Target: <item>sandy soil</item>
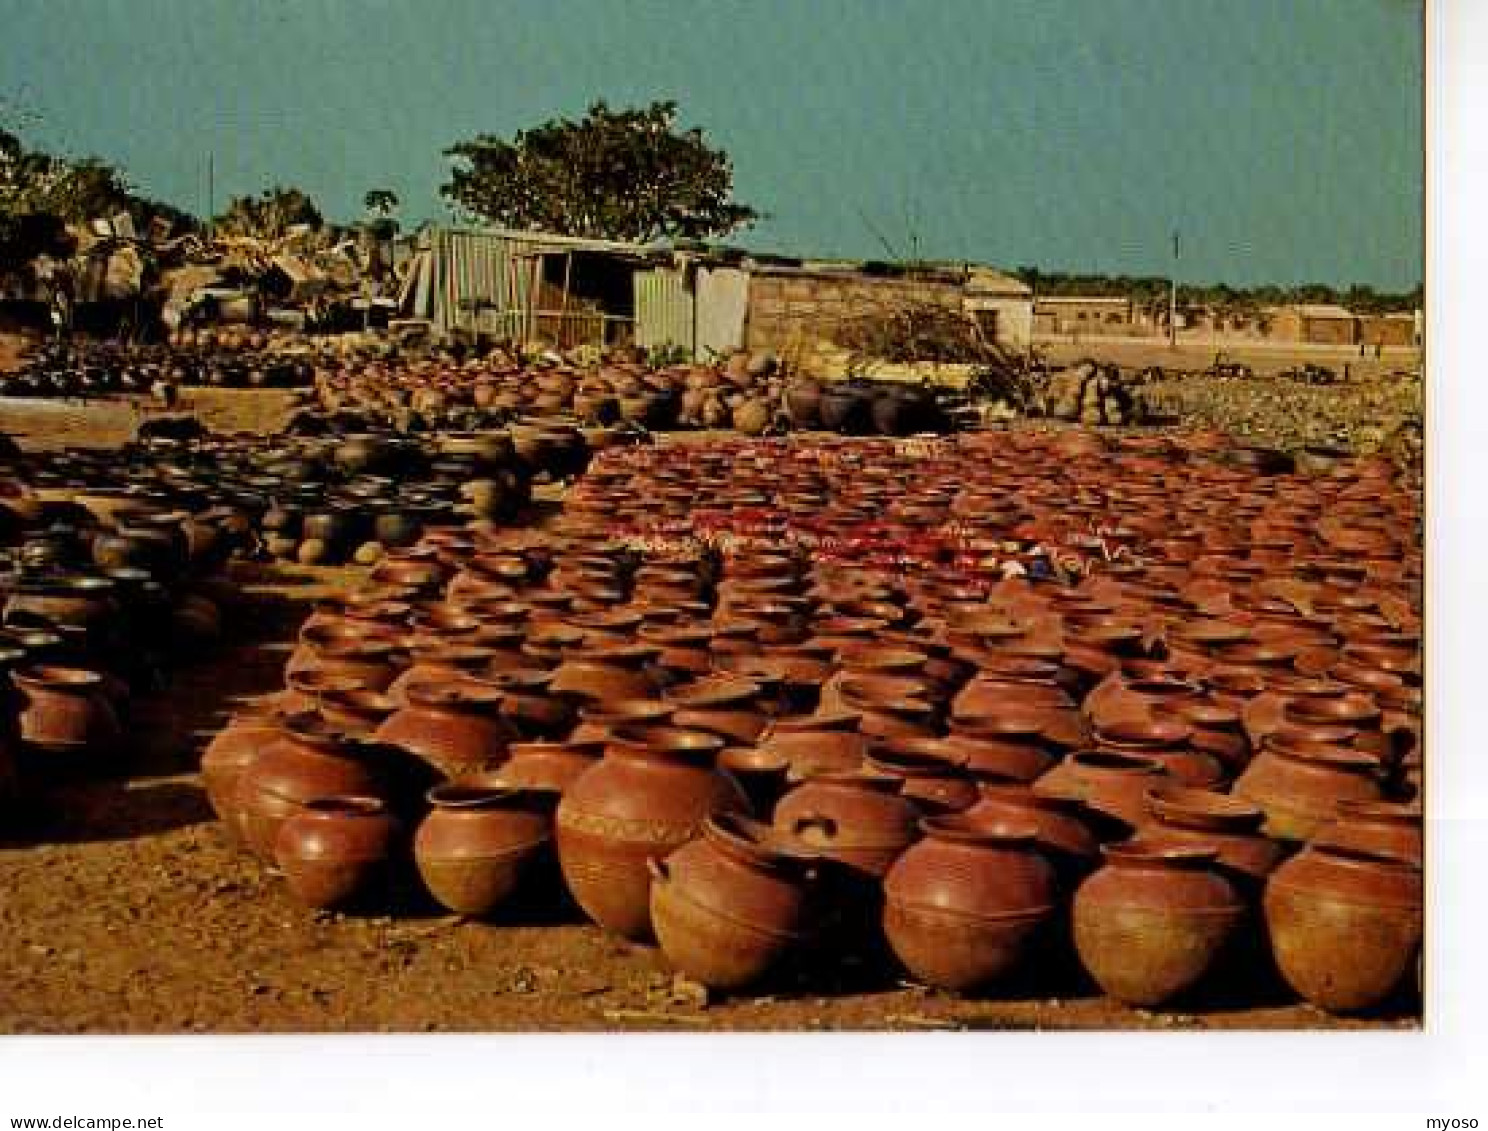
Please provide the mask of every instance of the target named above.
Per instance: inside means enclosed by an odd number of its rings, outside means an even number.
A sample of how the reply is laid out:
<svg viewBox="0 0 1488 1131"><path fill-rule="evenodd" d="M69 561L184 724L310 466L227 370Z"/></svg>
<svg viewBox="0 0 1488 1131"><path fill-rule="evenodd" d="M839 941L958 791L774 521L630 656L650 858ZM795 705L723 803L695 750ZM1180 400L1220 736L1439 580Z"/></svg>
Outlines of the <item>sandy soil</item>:
<svg viewBox="0 0 1488 1131"><path fill-rule="evenodd" d="M26 809L0 830L0 1033L341 1031L953 1029L1180 1029L1414 1027L1420 1022L1410 1002L1363 1020L1340 1021L1294 1003L1274 981L1229 989L1158 1014L1129 1010L1104 999L1074 971L1056 967L982 1000L961 1000L906 984L887 966L848 966L829 957L789 971L754 995L708 1003L671 977L657 951L609 938L565 905L528 906L499 923L467 922L445 916L406 881L388 914L363 917L310 913L292 903L277 876L228 844L205 802L196 768L201 747L242 697L276 690L293 634L316 596L350 581L354 573L243 565L235 569L242 597L227 613L226 643L176 671L172 687L133 705L130 758L82 777L47 781ZM130 408L113 404L64 411L61 417L0 401L0 423L30 444L108 444L122 434ZM222 419L263 427L281 410L259 393L214 393Z"/></svg>

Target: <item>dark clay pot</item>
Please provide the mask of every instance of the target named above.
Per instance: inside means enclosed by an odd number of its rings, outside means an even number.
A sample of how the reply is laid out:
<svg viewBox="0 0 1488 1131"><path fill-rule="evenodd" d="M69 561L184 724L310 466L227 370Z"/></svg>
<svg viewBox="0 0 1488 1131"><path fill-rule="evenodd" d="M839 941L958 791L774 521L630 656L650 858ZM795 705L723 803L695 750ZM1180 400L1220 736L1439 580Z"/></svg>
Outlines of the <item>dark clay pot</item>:
<svg viewBox="0 0 1488 1131"><path fill-rule="evenodd" d="M105 691L106 679L102 673L82 668L55 666L34 666L15 670L11 677L20 699L18 722L19 735L26 747L44 754L89 759L108 756L120 750L124 736L119 720Z"/></svg>

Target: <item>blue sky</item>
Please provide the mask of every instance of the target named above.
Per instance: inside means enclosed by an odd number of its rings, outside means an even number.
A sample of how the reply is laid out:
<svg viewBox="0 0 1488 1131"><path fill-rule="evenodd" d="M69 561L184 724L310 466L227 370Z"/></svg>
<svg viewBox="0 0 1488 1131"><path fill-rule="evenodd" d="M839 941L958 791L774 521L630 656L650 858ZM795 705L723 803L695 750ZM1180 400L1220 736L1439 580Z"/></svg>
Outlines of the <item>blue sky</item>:
<svg viewBox="0 0 1488 1131"><path fill-rule="evenodd" d="M1183 231L1181 277L1190 281L1360 283L1406 289L1422 279L1422 43L1418 0L422 0L0 0L0 98L41 115L31 141L121 163L142 190L200 212L206 208L206 153L215 153L217 201L282 180L306 188L336 218L356 217L366 188L389 185L404 199L404 221L443 217L444 147L479 132L506 134L556 115L577 116L597 97L622 105L669 97L735 159L736 195L771 216L736 242L799 254L885 257L884 240L898 253L1070 270L1167 274L1171 229Z"/></svg>

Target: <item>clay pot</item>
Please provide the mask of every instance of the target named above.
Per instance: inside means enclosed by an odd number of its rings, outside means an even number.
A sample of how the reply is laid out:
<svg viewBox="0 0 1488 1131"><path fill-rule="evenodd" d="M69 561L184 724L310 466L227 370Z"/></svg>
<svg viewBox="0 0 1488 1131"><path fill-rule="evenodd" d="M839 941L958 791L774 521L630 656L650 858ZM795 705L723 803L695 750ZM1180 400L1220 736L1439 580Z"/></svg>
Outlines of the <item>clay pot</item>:
<svg viewBox="0 0 1488 1131"><path fill-rule="evenodd" d="M400 828L382 800L373 797L339 796L312 799L282 823L275 840L273 857L283 871L292 896L308 907L329 909L352 905L373 892L386 879Z"/></svg>
<svg viewBox="0 0 1488 1131"><path fill-rule="evenodd" d="M1024 823L1033 827L1036 842L1059 874L1062 890L1073 891L1075 881L1087 874L1099 858L1100 843L1086 822L1083 804L1070 800L1041 796L1026 784L979 782L980 799L963 814L971 823Z"/></svg>
<svg viewBox="0 0 1488 1131"><path fill-rule="evenodd" d="M448 685L417 683L404 689L408 705L392 714L374 733L375 740L396 746L429 763L450 779L494 768L506 759L507 746L517 735L499 713L505 695L499 688L466 683Z"/></svg>
<svg viewBox="0 0 1488 1131"><path fill-rule="evenodd" d="M1147 796L1148 819L1136 830L1140 839L1149 843L1195 844L1218 849L1217 863L1231 875L1243 893L1255 893L1284 855L1283 846L1260 833L1266 814L1256 806L1238 797L1175 785L1163 785L1152 789Z"/></svg>
<svg viewBox="0 0 1488 1131"><path fill-rule="evenodd" d="M831 772L819 774L790 791L778 801L773 816L773 826L819 856L835 861L861 876L877 879L885 875L899 855L917 839L923 811L914 802L900 795L901 779L862 772Z"/></svg>
<svg viewBox="0 0 1488 1131"><path fill-rule="evenodd" d="M1264 898L1265 917L1277 965L1288 984L1311 1004L1332 1013L1360 1012L1379 1004L1395 990L1417 959L1423 930L1423 885L1420 867L1407 860L1343 846L1320 844L1311 846L1277 869L1268 880Z"/></svg>
<svg viewBox="0 0 1488 1131"><path fill-rule="evenodd" d="M1321 825L1333 818L1340 801L1378 801L1382 794L1379 760L1371 754L1325 743L1289 740L1275 736L1268 739L1232 788L1233 795L1253 801L1267 813L1264 830L1268 836L1287 841L1308 841Z"/></svg>
<svg viewBox="0 0 1488 1131"><path fill-rule="evenodd" d="M967 809L977 801L980 795L975 783L961 765L954 750L942 740L931 738L902 738L886 740L874 746L864 762L866 770L897 778L901 781L900 794L918 804L926 813L933 815L949 814Z"/></svg>
<svg viewBox="0 0 1488 1131"><path fill-rule="evenodd" d="M441 905L458 914L473 917L486 916L511 898L540 862L552 839L552 812L555 795L546 791L504 788L480 783L448 783L432 788L426 797L432 809L419 826L414 839L414 859L427 889Z"/></svg>
<svg viewBox="0 0 1488 1131"><path fill-rule="evenodd" d="M105 690L106 678L103 673L82 668L45 665L15 669L10 676L21 700L18 716L18 734L27 748L49 755L90 759L115 754L123 743L123 729Z"/></svg>
<svg viewBox="0 0 1488 1131"><path fill-rule="evenodd" d="M702 835L662 860L647 859L652 876L650 895L651 917L658 943L671 964L691 979L718 990L735 990L762 978L809 935L812 925L811 899L813 880L809 859L787 850L785 843L770 827L730 814L722 814L706 819Z"/></svg>
<svg viewBox="0 0 1488 1131"><path fill-rule="evenodd" d="M558 806L556 825L560 865L572 895L587 914L602 927L628 938L643 941L650 933L648 858L663 858L698 834L707 816L747 810L747 800L739 784L713 767L723 741L704 732L667 727L639 728L616 726L602 760L574 781Z"/></svg>
<svg viewBox="0 0 1488 1131"><path fill-rule="evenodd" d="M265 707L235 714L224 728L207 744L200 761L200 770L204 788L209 804L233 841L242 842L243 834L236 802L238 781L260 752L282 736L283 714Z"/></svg>
<svg viewBox="0 0 1488 1131"><path fill-rule="evenodd" d="M786 763L788 781L802 781L822 772L852 770L860 766L870 741L857 731L858 713L846 713L774 720L758 741L757 749L763 754Z"/></svg>
<svg viewBox="0 0 1488 1131"><path fill-rule="evenodd" d="M1161 764L1150 758L1107 751L1080 751L1068 757L1034 782L1034 791L1043 796L1079 801L1093 814L1103 819L1103 840L1129 834L1145 817L1145 798L1147 790L1171 780Z"/></svg>
<svg viewBox="0 0 1488 1131"><path fill-rule="evenodd" d="M1074 942L1082 964L1108 995L1127 1004L1153 1009L1200 983L1244 922L1246 908L1240 893L1216 866L1218 850L1194 845L1159 844L1132 841L1103 848L1106 864L1079 887L1073 903Z"/></svg>
<svg viewBox="0 0 1488 1131"><path fill-rule="evenodd" d="M234 802L246 844L262 860L271 861L282 823L316 798L339 796L384 796L384 784L366 750L313 713L291 716L284 721L282 735L267 747L240 773Z"/></svg>
<svg viewBox="0 0 1488 1131"><path fill-rule="evenodd" d="M1422 810L1419 802L1404 803L1344 800L1337 804L1335 818L1319 827L1311 843L1315 845L1329 845L1406 860L1421 866L1424 861Z"/></svg>
<svg viewBox="0 0 1488 1131"><path fill-rule="evenodd" d="M921 823L924 838L904 852L885 876L884 932L895 954L913 976L929 985L962 993L1006 976L1027 956L1040 928L1055 915L1057 887L1054 870L1038 849L1032 823L975 821L963 816L931 818Z"/></svg>
<svg viewBox="0 0 1488 1131"><path fill-rule="evenodd" d="M508 759L488 776L491 780L508 788L542 790L562 795L579 776L598 762L604 751L604 741L583 742L570 740L559 741L514 743L508 747Z"/></svg>
<svg viewBox="0 0 1488 1131"><path fill-rule="evenodd" d="M660 689L646 666L659 656L659 649L639 646L615 645L609 647L588 649L580 656L569 657L555 670L551 685L552 691L576 695L586 700L601 702L628 699L643 699L655 694Z"/></svg>
<svg viewBox="0 0 1488 1131"><path fill-rule="evenodd" d="M759 704L763 690L760 684L745 679L717 677L667 689L663 698L677 708L673 721L677 726L702 730L741 745L752 745L769 724L769 717Z"/></svg>
<svg viewBox="0 0 1488 1131"><path fill-rule="evenodd" d="M1215 757L1192 748L1189 744L1193 731L1191 727L1174 721L1140 716L1125 717L1117 716L1095 731L1096 749L1150 758L1160 763L1168 774L1181 784L1200 789L1216 785L1223 779L1223 767Z"/></svg>

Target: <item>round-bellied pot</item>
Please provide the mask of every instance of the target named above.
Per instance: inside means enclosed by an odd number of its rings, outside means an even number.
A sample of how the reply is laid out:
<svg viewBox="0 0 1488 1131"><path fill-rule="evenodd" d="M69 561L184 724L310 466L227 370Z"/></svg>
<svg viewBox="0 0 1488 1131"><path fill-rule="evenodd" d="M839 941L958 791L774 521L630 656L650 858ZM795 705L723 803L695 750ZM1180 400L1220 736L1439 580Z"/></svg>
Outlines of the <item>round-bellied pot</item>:
<svg viewBox="0 0 1488 1131"><path fill-rule="evenodd" d="M578 777L599 762L604 750L604 741L582 742L569 740L563 741L515 743L508 747L508 758L490 775L492 780L508 787L544 790L559 794L564 793Z"/></svg>
<svg viewBox="0 0 1488 1131"><path fill-rule="evenodd" d="M1038 795L1029 785L1022 783L983 782L979 784L980 800L964 812L965 818L974 823L1027 823L1034 828L1037 843L1060 877L1062 891L1072 892L1078 881L1090 872L1100 854L1099 841L1086 822L1084 806L1078 801Z"/></svg>
<svg viewBox="0 0 1488 1131"><path fill-rule="evenodd" d="M789 851L771 827L729 813L707 818L702 835L662 860L647 860L652 876L650 895L651 918L658 943L670 963L687 976L717 990L734 990L759 980L811 933L813 876L809 859Z"/></svg>
<svg viewBox="0 0 1488 1131"><path fill-rule="evenodd" d="M266 746L239 775L235 803L246 845L262 860L272 861L280 826L313 799L332 796L384 796L384 784L364 746L353 741L313 712L286 718L280 738Z"/></svg>
<svg viewBox="0 0 1488 1131"><path fill-rule="evenodd" d="M1311 1004L1334 1014L1364 1011L1384 1001L1400 984L1418 957L1423 927L1423 889L1421 868L1409 860L1343 846L1314 844L1281 866L1269 878L1264 897L1265 918L1276 963L1287 983Z"/></svg>
<svg viewBox="0 0 1488 1131"><path fill-rule="evenodd" d="M409 704L386 719L374 733L375 740L395 745L429 763L450 779L495 768L506 758L508 744L517 734L499 713L505 695L498 689L466 683L443 685L428 683L413 684L403 690Z"/></svg>
<svg viewBox="0 0 1488 1131"><path fill-rule="evenodd" d="M1224 775L1223 765L1212 755L1195 749L1189 744L1194 732L1191 727L1172 720L1141 716L1118 716L1095 730L1096 749L1152 758L1162 764L1169 775L1182 784L1196 788L1208 788L1220 782Z"/></svg>
<svg viewBox="0 0 1488 1131"><path fill-rule="evenodd" d="M556 795L548 791L506 788L486 783L445 783L429 791L430 812L418 826L414 840L414 857L420 876L438 903L459 914L474 917L487 915L514 896L525 877L536 870L552 839L552 812Z"/></svg>
<svg viewBox="0 0 1488 1131"><path fill-rule="evenodd" d="M976 803L980 795L974 781L964 770L954 754L939 740L931 738L902 738L886 740L875 746L864 762L865 769L900 779L902 795L918 804L928 813L937 815L963 811Z"/></svg>
<svg viewBox="0 0 1488 1131"><path fill-rule="evenodd" d="M1055 915L1057 900L1055 871L1036 846L1036 831L1031 823L976 821L961 815L927 819L920 825L925 836L898 859L885 876L884 932L893 950L913 976L931 985L958 992L970 991L1007 975L1021 963L1040 928Z"/></svg>
<svg viewBox="0 0 1488 1131"><path fill-rule="evenodd" d="M640 728L621 725L613 729L604 757L572 783L559 804L556 819L558 854L564 878L578 905L600 926L630 939L645 940L650 933L648 858L663 858L698 834L705 818L723 812L747 812L748 800L737 782L714 767L723 740L704 732L661 726Z"/></svg>
<svg viewBox="0 0 1488 1131"><path fill-rule="evenodd" d="M232 840L242 843L243 835L237 803L237 781L262 750L282 736L283 714L265 707L234 714L226 727L213 738L203 752L200 767L204 788L209 804Z"/></svg>
<svg viewBox="0 0 1488 1131"><path fill-rule="evenodd" d="M1149 788L1171 781L1161 764L1151 758L1108 751L1079 751L1064 759L1034 782L1034 791L1040 795L1080 801L1101 824L1097 831L1107 840L1136 828L1145 815L1145 795Z"/></svg>
<svg viewBox="0 0 1488 1131"><path fill-rule="evenodd" d="M18 720L19 735L25 747L47 756L61 756L70 760L104 757L119 751L125 734L106 691L106 676L99 671L56 665L37 665L13 670L11 679L20 697Z"/></svg>
<svg viewBox="0 0 1488 1131"><path fill-rule="evenodd" d="M1259 832L1266 816L1259 807L1239 797L1176 785L1161 785L1149 791L1147 797L1148 819L1139 826L1138 834L1144 842L1192 844L1215 848L1218 852L1217 863L1230 874L1244 894L1254 895L1284 856L1284 846Z"/></svg>
<svg viewBox="0 0 1488 1131"><path fill-rule="evenodd" d="M1255 803L1266 812L1265 833L1273 838L1297 842L1309 840L1335 813L1339 801L1377 801L1382 797L1381 764L1374 755L1345 747L1272 735L1233 785L1231 793Z"/></svg>
<svg viewBox="0 0 1488 1131"><path fill-rule="evenodd" d="M371 797L335 796L312 799L281 824L275 841L274 858L283 871L290 891L298 901L310 907L327 909L353 905L372 895L387 878L400 826L381 799Z"/></svg>
<svg viewBox="0 0 1488 1131"><path fill-rule="evenodd" d="M1216 866L1218 851L1211 847L1131 841L1103 848L1107 863L1085 881L1076 892L1073 907L1074 940L1082 964L1107 994L1123 1003L1151 1008L1162 1004L1200 983L1244 922L1246 906L1239 892Z"/></svg>

